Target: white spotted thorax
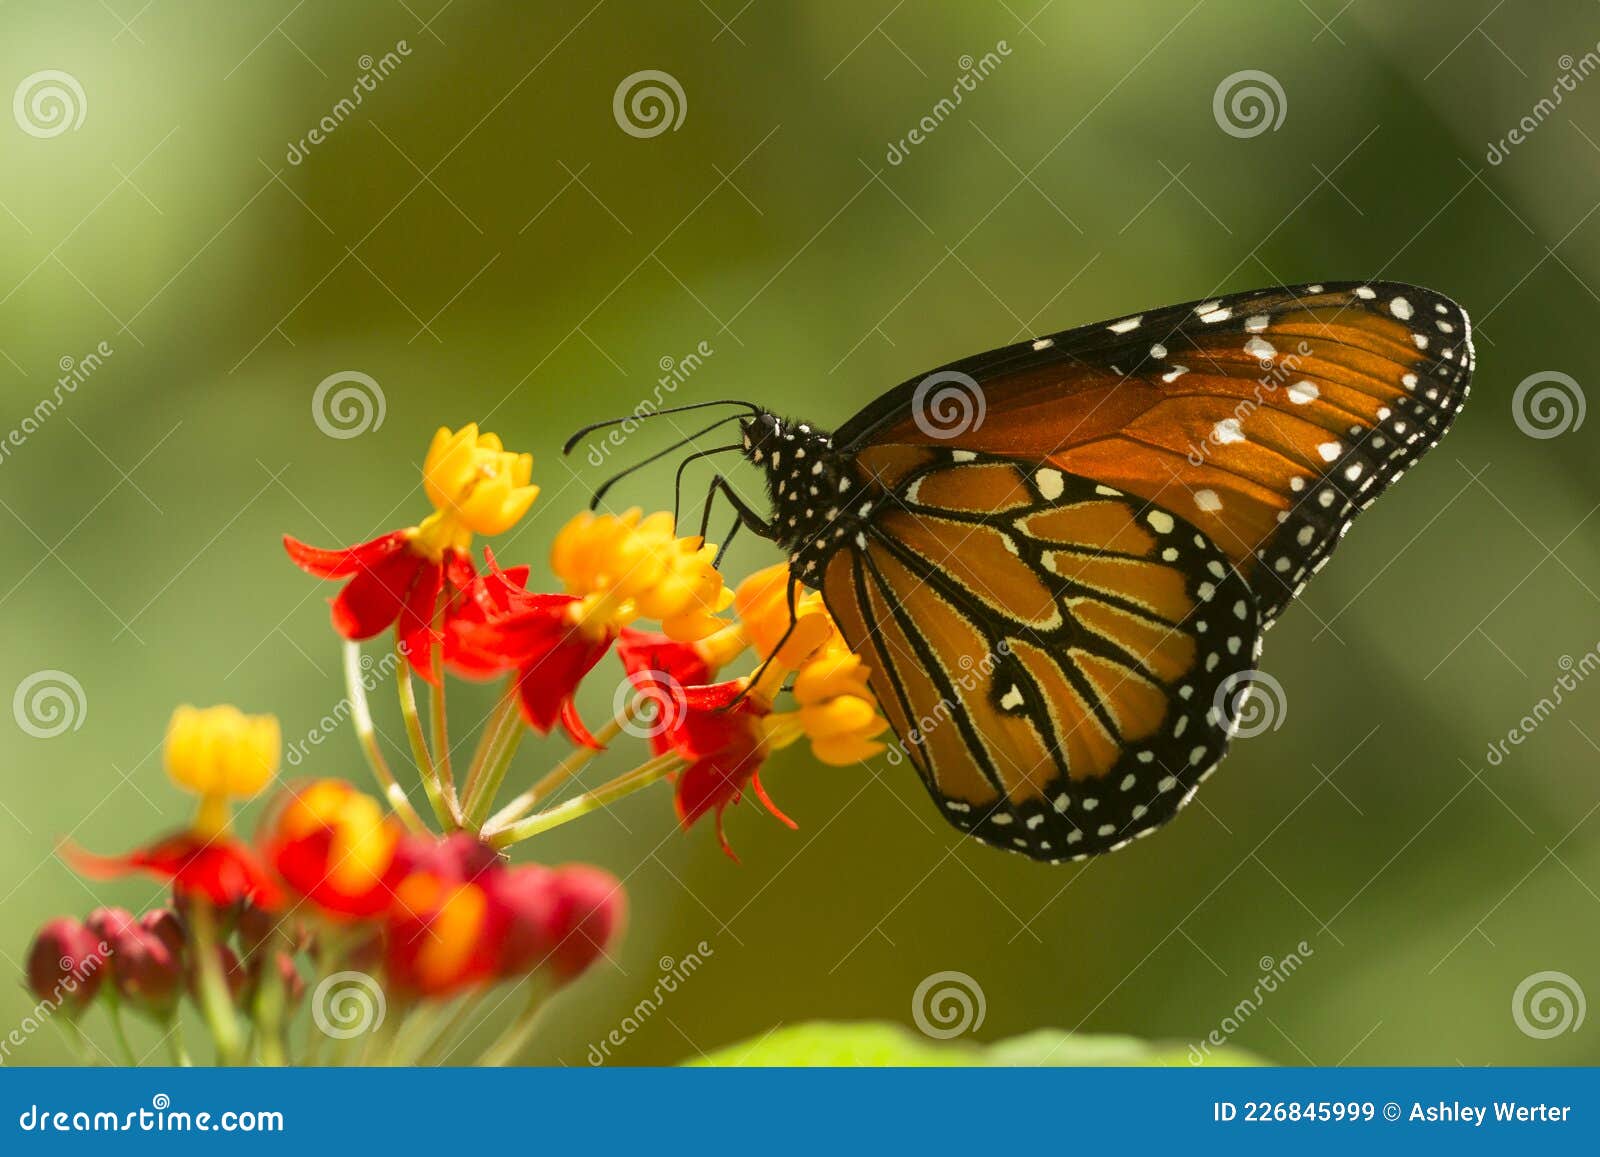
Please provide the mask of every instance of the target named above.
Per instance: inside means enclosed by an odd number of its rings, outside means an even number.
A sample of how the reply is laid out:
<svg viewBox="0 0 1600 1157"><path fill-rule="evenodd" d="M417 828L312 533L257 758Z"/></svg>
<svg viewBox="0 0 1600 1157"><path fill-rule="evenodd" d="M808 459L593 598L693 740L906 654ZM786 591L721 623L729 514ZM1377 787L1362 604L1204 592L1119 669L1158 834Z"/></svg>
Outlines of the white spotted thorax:
<svg viewBox="0 0 1600 1157"><path fill-rule="evenodd" d="M792 572L809 586L818 586L827 556L844 541L865 532L861 528L873 509L871 495L853 483L840 456L835 452L831 433L804 422L789 421L767 411L742 423L742 452L765 473L772 512L769 537L787 553Z"/></svg>

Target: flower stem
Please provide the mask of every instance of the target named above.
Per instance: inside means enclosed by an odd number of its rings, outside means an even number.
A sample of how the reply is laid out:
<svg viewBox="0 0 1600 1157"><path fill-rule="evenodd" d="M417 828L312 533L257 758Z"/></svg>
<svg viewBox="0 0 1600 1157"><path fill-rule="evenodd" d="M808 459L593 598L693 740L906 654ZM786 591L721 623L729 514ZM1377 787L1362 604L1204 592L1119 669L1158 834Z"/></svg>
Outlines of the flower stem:
<svg viewBox="0 0 1600 1157"><path fill-rule="evenodd" d="M422 786L439 825L446 831L459 829L454 810L441 785L438 771L424 735L415 694L410 666L397 645L396 654L399 661L396 678L397 693L407 735Z"/></svg>
<svg viewBox="0 0 1600 1157"><path fill-rule="evenodd" d="M175 1011L168 1026L167 1043L170 1062L177 1067L192 1067L193 1062L188 1053L184 1041L181 1016Z"/></svg>
<svg viewBox="0 0 1600 1157"><path fill-rule="evenodd" d="M472 1017L479 1009L479 1002L469 998L460 1001L450 1018L437 1033L414 1063L419 1066L440 1067L454 1051L455 1042L463 1035Z"/></svg>
<svg viewBox="0 0 1600 1157"><path fill-rule="evenodd" d="M531 991L528 1003L517 1017L479 1059L478 1064L483 1067L504 1067L514 1062L526 1046L531 1037L550 991L548 985L535 976L529 979Z"/></svg>
<svg viewBox="0 0 1600 1157"><path fill-rule="evenodd" d="M426 833L428 829L394 776L382 754L376 735L361 676L359 643L346 642L344 649L344 667L347 697L350 703L357 737L367 761L389 804L405 825L414 832Z"/></svg>
<svg viewBox="0 0 1600 1157"><path fill-rule="evenodd" d="M516 709L516 683L510 680L481 730L466 777L462 798L464 815L470 808L471 802L475 801L481 787L483 775L502 741L505 729L513 724L512 717Z"/></svg>
<svg viewBox="0 0 1600 1157"><path fill-rule="evenodd" d="M127 1037L120 996L114 988L109 986L106 990L107 1012L115 1044L124 1064L130 1067L137 1067L139 1063Z"/></svg>
<svg viewBox="0 0 1600 1157"><path fill-rule="evenodd" d="M467 824L472 830L481 831L495 799L508 773L525 731L519 716L512 714L506 721L504 737L498 740L496 750L492 751L486 763L480 783L467 808Z"/></svg>
<svg viewBox="0 0 1600 1157"><path fill-rule="evenodd" d="M532 786L491 817L486 825L488 829L502 828L521 818L575 775L617 737L636 712L637 708L630 704L594 736L601 748L578 746L565 757L549 772Z"/></svg>
<svg viewBox="0 0 1600 1157"><path fill-rule="evenodd" d="M286 995L284 979L275 959L276 949L268 949L260 963L260 979L254 1001L254 1015L258 1054L262 1064L271 1067L282 1067L287 1063L284 1042L283 1017Z"/></svg>
<svg viewBox="0 0 1600 1157"><path fill-rule="evenodd" d="M191 903L196 960L199 971L200 1003L216 1047L218 1062L224 1065L237 1065L241 1057L242 1039L231 996L222 972L215 913L209 901L195 896Z"/></svg>
<svg viewBox="0 0 1600 1157"><path fill-rule="evenodd" d="M670 752L649 760L632 770L593 790L571 798L556 806L496 830L485 830L484 837L493 848L500 850L595 811L665 778L684 765L682 757Z"/></svg>
<svg viewBox="0 0 1600 1157"><path fill-rule="evenodd" d="M435 770L439 781L451 795L455 794L454 779L448 734L446 703L443 681L442 665L436 661L434 668L438 682L430 684L428 693L429 701L432 750L435 754L436 763Z"/></svg>

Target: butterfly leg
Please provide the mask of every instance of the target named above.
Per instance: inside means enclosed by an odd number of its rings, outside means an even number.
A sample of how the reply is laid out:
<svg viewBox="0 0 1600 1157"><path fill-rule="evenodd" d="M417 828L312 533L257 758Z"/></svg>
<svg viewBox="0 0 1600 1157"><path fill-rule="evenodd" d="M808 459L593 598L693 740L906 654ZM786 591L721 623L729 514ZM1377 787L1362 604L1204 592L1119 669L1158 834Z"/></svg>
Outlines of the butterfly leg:
<svg viewBox="0 0 1600 1157"><path fill-rule="evenodd" d="M707 532L715 498L720 493L734 509L740 522L764 538L771 539L775 536L774 527L738 495L723 475L718 474L711 480L703 509L699 533L703 541Z"/></svg>
<svg viewBox="0 0 1600 1157"><path fill-rule="evenodd" d="M789 622L783 634L756 670L749 678L744 689L729 706L734 706L741 702L760 681L792 635L797 627L797 604L796 593L800 583L794 575L789 574L786 594Z"/></svg>

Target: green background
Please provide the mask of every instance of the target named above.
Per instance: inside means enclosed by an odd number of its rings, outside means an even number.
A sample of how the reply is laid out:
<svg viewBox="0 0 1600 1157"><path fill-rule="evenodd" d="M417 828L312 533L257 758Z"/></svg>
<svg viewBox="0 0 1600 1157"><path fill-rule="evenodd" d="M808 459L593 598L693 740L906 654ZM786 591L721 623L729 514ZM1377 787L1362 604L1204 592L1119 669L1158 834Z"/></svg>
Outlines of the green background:
<svg viewBox="0 0 1600 1157"><path fill-rule="evenodd" d="M1537 1040L1516 1027L1512 995L1525 976L1554 969L1600 998L1600 679L1584 685L1498 767L1485 754L1600 637L1595 420L1552 439L1526 437L1512 417L1516 384L1545 370L1592 382L1600 279L1600 79L1584 81L1497 167L1484 156L1600 37L1600 10L1579 0L1522 10L1481 0L1396 5L1188 3L747 4L392 2L195 4L9 2L0 11L0 99L43 68L72 73L86 94L81 127L39 140L0 112L0 426L15 429L73 360L106 343L114 353L0 464L0 692L45 669L68 671L85 690L78 728L48 740L0 727L0 968L16 970L39 921L100 902L155 903L154 884L80 882L53 855L58 836L114 851L181 822L190 803L164 781L157 745L174 703L228 701L281 715L287 740L303 737L342 695L322 587L285 562L279 534L339 545L418 520L417 465L434 427L480 418L534 458L544 496L497 553L543 567L550 538L603 473L558 453L567 431L652 397L663 359L714 349L673 400L743 396L831 425L901 378L1021 336L1259 284L1384 276L1438 287L1475 318L1478 387L1451 437L1357 527L1338 557L1270 635L1264 658L1288 703L1280 728L1242 742L1193 807L1159 836L1090 864L1049 868L956 840L905 767L824 768L791 750L763 778L801 830L792 834L747 802L727 818L739 865L723 857L709 828L677 833L665 789L635 798L520 849L544 860L591 859L626 877L634 916L622 950L553 1011L533 1058L578 1066L675 961L707 942L704 965L611 1054L619 1063L671 1062L807 1018L912 1020L912 992L931 973L960 970L983 988L989 1041L1043 1026L1191 1041L1219 1028L1269 965L1307 942L1305 963L1231 1038L1282 1063L1581 1063L1600 1059L1600 1023ZM383 425L346 440L320 433L310 401L319 381L347 369L373 376L386 398ZM681 127L643 140L620 130L611 101L622 79L647 68L675 76L687 99ZM1287 104L1279 127L1242 139L1219 128L1212 94L1248 68L1272 74ZM298 166L285 154L400 40L411 54ZM1011 54L898 166L885 154L1000 40ZM353 740L342 734L301 769L365 780ZM618 501L659 505L665 470L618 490ZM565 748L526 744L515 777L532 778ZM11 1062L59 1062L59 1038L41 1032ZM748 539L731 552L734 577L777 557ZM610 709L614 667L584 693L591 720ZM0 1029L18 1023L32 1000L0 985ZM625 462L661 445L662 432L637 434L613 460ZM381 726L398 738L398 718L380 694ZM598 769L617 772L637 753L617 750Z"/></svg>

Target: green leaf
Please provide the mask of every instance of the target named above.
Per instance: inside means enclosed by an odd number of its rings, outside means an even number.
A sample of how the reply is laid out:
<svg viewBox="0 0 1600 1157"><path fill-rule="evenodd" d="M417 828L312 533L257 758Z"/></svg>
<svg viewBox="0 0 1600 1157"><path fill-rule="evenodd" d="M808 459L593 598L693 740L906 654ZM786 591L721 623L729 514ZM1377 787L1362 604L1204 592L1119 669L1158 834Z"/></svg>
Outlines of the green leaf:
<svg viewBox="0 0 1600 1157"><path fill-rule="evenodd" d="M1204 1055L1182 1042L1148 1042L1126 1036L1079 1034L1043 1029L987 1045L973 1041L936 1041L889 1022L815 1022L780 1028L762 1037L732 1045L686 1063L697 1066L812 1067L1054 1066L1187 1067L1197 1062L1214 1066L1256 1066L1270 1063L1238 1048L1212 1048Z"/></svg>

